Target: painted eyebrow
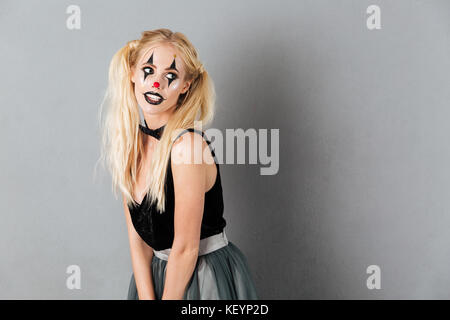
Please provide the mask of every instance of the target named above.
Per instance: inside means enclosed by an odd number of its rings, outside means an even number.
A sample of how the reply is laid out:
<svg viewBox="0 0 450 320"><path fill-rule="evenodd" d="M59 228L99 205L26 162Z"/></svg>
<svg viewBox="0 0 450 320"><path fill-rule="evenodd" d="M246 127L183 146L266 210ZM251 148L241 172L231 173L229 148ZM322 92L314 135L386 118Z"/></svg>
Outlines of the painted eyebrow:
<svg viewBox="0 0 450 320"><path fill-rule="evenodd" d="M166 70L174 70L178 71L178 69L171 66L170 67L163 69ZM158 67L152 63L144 62L143 66L144 64L144 66L148 64L154 66L157 70L158 68Z"/></svg>
<svg viewBox="0 0 450 320"><path fill-rule="evenodd" d="M153 52L152 54L148 61L143 64L146 65L151 65L155 67L156 69L157 67L157 66L153 64ZM179 72L178 69L176 69L175 63L175 59L174 59L171 65L167 68L164 69L166 70L177 70L175 71Z"/></svg>
<svg viewBox="0 0 450 320"><path fill-rule="evenodd" d="M151 63L146 62L142 65L151 65L155 67L156 69L157 67L157 66ZM168 67L168 68L163 69L166 70L174 70L178 71L177 69L172 67Z"/></svg>

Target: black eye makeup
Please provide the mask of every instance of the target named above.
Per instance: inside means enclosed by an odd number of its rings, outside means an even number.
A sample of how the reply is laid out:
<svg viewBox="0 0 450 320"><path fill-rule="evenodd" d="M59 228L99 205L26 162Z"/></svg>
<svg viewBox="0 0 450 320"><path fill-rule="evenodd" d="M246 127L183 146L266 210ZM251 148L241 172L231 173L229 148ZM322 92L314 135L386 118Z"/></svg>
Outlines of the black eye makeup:
<svg viewBox="0 0 450 320"><path fill-rule="evenodd" d="M148 75L154 74L154 70L152 67L146 66L142 68L142 69L144 73L144 82ZM172 72L169 72L166 76L166 77L168 80L168 85L170 85L172 81L176 80L178 78L176 74Z"/></svg>
<svg viewBox="0 0 450 320"><path fill-rule="evenodd" d="M152 67L146 66L142 68L142 69L144 73L144 82L146 78L146 77L151 74L154 74L154 69Z"/></svg>
<svg viewBox="0 0 450 320"><path fill-rule="evenodd" d="M150 66L146 65L142 69L144 73L144 81L145 81L147 76L155 73L154 68ZM177 79L178 78L177 74L173 72L169 72L166 76L168 80L168 86L170 86L171 82ZM169 68L165 69L168 70L172 69L178 71L176 67L175 58L174 58ZM154 65L153 64L153 52L150 57L147 61L146 64Z"/></svg>
<svg viewBox="0 0 450 320"><path fill-rule="evenodd" d="M176 78L177 80L177 75L175 73L169 72L171 73L168 73L166 77L167 77L168 81L168 86L170 86L171 82L175 80Z"/></svg>

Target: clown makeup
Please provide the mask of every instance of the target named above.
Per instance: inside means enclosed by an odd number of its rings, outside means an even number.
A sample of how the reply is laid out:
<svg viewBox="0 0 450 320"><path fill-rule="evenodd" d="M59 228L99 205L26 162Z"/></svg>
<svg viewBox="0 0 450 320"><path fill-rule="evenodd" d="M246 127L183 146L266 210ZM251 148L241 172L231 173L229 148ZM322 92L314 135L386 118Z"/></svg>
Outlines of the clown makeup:
<svg viewBox="0 0 450 320"><path fill-rule="evenodd" d="M144 50L133 71L132 81L135 85L135 95L138 103L146 112L164 111L176 106L180 94L184 93L189 89L190 82L183 80L185 75L184 66L174 47L169 44L159 44Z"/></svg>

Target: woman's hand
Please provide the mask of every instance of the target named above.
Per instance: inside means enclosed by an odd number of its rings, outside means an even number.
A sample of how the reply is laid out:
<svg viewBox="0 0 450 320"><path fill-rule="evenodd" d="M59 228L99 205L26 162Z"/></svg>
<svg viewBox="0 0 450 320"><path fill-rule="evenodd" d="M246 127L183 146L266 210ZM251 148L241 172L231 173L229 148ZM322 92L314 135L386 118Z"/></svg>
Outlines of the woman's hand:
<svg viewBox="0 0 450 320"><path fill-rule="evenodd" d="M129 209L126 203L125 197L123 197L123 202L126 220L132 264L133 272L140 301L141 300L154 300L155 298L153 282L150 264L153 257L153 249L145 243L137 233L132 223Z"/></svg>

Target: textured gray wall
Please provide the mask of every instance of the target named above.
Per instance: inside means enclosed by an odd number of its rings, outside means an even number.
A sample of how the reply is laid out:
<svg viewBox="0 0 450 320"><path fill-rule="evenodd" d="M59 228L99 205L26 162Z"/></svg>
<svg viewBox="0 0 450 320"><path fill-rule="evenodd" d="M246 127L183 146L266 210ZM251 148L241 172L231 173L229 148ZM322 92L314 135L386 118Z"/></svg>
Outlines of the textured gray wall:
<svg viewBox="0 0 450 320"><path fill-rule="evenodd" d="M139 37L140 31L164 27L185 33L196 46L216 85L218 108L213 127L223 130L230 128L280 128L280 169L277 175L261 176L260 165L221 165L228 236L247 256L261 299L450 298L450 234L450 152L449 148L450 48L450 1L439 1L203 1L114 1L1 1L0 6L0 89L0 201L0 299L125 299L132 267L121 200L111 194L110 179L104 170L95 181L92 174L99 155L98 107L106 85L108 63L113 53L128 40ZM82 274L81 290L66 289L66 267L79 264ZM81 30L66 29L66 8L73 3L81 7ZM366 29L366 8L373 3L381 7L381 30ZM381 289L368 290L366 267L377 264L381 269Z"/></svg>

